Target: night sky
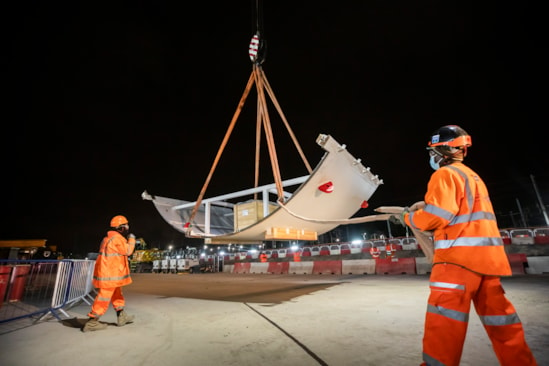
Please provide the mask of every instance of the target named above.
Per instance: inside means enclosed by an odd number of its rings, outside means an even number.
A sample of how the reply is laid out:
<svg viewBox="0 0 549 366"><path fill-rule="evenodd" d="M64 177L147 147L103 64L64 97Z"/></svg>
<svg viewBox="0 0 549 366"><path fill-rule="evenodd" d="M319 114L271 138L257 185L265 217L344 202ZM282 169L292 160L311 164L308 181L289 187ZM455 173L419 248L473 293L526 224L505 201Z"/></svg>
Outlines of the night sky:
<svg viewBox="0 0 549 366"><path fill-rule="evenodd" d="M128 4L40 2L4 5L3 27L2 168L3 204L0 239L46 239L66 254L95 251L113 215L127 215L132 231L151 246L186 245L192 242L163 221L150 201L141 200L141 192L192 201L196 201L252 71L247 48L257 26L252 1L211 2L133 2ZM268 51L263 68L286 117L313 168L325 152L314 142L320 133L330 134L385 181L370 200L370 208L386 205L408 205L422 199L431 172L425 147L431 133L443 124L459 124L472 135L473 145L465 162L480 174L488 185L501 228L511 226L510 212L518 213L518 200L532 226L544 224L533 187L532 175L545 203L549 202L549 182L546 129L535 112L541 98L531 86L543 64L526 15L526 3L447 1L396 1L329 2L307 1L265 1L262 23ZM254 87L207 191L206 198L253 187L256 104ZM275 109L269 105L282 178L287 179L308 174ZM359 213L372 214L371 208Z"/></svg>

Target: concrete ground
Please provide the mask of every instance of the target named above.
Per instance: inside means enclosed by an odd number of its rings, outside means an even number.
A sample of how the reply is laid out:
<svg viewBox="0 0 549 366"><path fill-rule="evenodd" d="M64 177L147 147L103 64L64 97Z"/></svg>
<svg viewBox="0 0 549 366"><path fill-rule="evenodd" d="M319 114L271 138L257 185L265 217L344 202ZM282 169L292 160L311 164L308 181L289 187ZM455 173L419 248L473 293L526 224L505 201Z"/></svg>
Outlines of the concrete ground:
<svg viewBox="0 0 549 366"><path fill-rule="evenodd" d="M362 275L358 276L237 274L216 273L189 275L159 274L133 274L134 283L126 288L127 312L136 316L135 322L119 328L115 326L116 316L112 308L100 319L112 325L102 331L83 334L80 330L90 306L82 302L68 311L73 318L59 322L55 317L33 325L27 320L0 325L0 366L33 365L141 365L301 365L419 365L421 361L421 345L428 288L428 277L419 275ZM540 365L549 365L549 275L526 275L502 279L508 297L514 304L525 328L527 340ZM467 366L489 366L498 364L488 339L473 308L461 364Z"/></svg>

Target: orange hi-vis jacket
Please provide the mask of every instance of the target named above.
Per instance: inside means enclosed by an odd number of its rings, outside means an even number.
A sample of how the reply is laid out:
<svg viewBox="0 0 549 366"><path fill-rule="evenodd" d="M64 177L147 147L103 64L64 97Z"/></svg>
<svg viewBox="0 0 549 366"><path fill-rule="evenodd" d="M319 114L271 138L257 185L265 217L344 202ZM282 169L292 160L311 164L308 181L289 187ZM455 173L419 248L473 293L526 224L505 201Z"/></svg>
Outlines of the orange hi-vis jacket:
<svg viewBox="0 0 549 366"><path fill-rule="evenodd" d="M450 263L458 265L483 275L508 276L512 274L511 270L499 231L493 209L486 186L479 176L471 169L460 162L442 167L434 172L430 179L425 197L425 208L403 215L407 225L422 231L434 231L434 253L433 264L440 263Z"/></svg>
<svg viewBox="0 0 549 366"><path fill-rule="evenodd" d="M127 285L132 283L130 272L128 257L133 253L135 246L135 238L127 239L116 231L108 231L107 235L102 241L95 265L93 278L92 282L95 288L113 288Z"/></svg>

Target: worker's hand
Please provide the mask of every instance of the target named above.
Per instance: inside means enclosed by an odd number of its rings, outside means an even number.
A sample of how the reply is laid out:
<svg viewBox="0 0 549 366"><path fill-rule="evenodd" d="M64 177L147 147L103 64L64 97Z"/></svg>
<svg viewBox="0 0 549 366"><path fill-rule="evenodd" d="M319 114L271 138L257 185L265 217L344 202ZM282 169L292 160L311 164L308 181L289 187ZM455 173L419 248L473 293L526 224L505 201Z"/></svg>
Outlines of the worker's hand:
<svg viewBox="0 0 549 366"><path fill-rule="evenodd" d="M135 235L130 233L128 236L128 244L133 245L135 245L136 242Z"/></svg>
<svg viewBox="0 0 549 366"><path fill-rule="evenodd" d="M132 233L128 234L128 239L134 239L137 237L133 234Z"/></svg>
<svg viewBox="0 0 549 366"><path fill-rule="evenodd" d="M403 211L399 214L395 214L391 216L390 215L389 221L395 224L406 226L405 220L404 219L404 215L410 211L408 207L404 207Z"/></svg>
<svg viewBox="0 0 549 366"><path fill-rule="evenodd" d="M424 201L419 201L410 206L409 211L412 212L416 211L420 209L423 209L426 205Z"/></svg>
<svg viewBox="0 0 549 366"><path fill-rule="evenodd" d="M403 223L400 218L402 216L398 214L394 214L396 215L391 215L389 218L389 222L390 222L396 225L403 225Z"/></svg>

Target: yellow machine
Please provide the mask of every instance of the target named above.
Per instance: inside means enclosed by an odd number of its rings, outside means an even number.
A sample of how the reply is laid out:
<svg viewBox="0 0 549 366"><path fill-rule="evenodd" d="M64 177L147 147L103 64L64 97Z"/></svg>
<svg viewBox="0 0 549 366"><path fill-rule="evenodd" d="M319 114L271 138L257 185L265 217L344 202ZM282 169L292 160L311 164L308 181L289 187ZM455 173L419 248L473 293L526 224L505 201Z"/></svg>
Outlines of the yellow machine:
<svg viewBox="0 0 549 366"><path fill-rule="evenodd" d="M143 272L152 272L153 266L153 261L160 260L165 256L166 252L157 248L147 249L147 244L143 238L138 238L136 241L136 248L140 249L135 250L133 254L130 259L131 271L140 273Z"/></svg>
<svg viewBox="0 0 549 366"><path fill-rule="evenodd" d="M57 245L46 245L47 239L23 239L21 240L0 240L0 259L16 259L20 260L23 259L62 259L62 254L57 251Z"/></svg>

